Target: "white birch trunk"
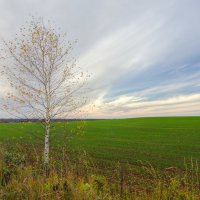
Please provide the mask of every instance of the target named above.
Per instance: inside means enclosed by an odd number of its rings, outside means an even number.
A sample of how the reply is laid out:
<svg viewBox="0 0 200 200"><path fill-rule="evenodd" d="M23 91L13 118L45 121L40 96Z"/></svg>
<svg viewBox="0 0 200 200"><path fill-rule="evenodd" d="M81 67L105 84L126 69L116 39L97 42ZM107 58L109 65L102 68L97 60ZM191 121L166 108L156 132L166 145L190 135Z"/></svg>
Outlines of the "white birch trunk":
<svg viewBox="0 0 200 200"><path fill-rule="evenodd" d="M49 164L49 135L50 127L49 123L47 123L45 129L45 138L44 153L44 162L45 166L48 166Z"/></svg>

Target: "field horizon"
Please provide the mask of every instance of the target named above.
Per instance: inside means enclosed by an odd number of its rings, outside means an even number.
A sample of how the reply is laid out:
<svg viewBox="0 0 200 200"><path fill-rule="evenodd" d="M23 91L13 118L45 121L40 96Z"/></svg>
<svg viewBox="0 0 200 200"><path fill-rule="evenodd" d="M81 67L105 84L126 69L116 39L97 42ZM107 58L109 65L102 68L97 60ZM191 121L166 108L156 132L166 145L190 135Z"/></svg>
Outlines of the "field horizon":
<svg viewBox="0 0 200 200"><path fill-rule="evenodd" d="M127 117L119 118L121 117L105 118L59 118L51 119L51 121L76 121L87 120L85 121L94 120L111 120L120 119L118 120L123 119L130 119L147 118L180 118L184 117L182 118L189 117L200 117L200 115L168 115L164 116L160 115L161 116L157 116L151 115L153 116L141 116L131 117ZM41 121L41 118L40 120L37 118L14 118L8 117L10 118L0 118L0 122L7 121L9 122L10 119L10 122L14 121L18 122L17 121L21 122L22 120L22 122L31 121L35 122L36 121Z"/></svg>

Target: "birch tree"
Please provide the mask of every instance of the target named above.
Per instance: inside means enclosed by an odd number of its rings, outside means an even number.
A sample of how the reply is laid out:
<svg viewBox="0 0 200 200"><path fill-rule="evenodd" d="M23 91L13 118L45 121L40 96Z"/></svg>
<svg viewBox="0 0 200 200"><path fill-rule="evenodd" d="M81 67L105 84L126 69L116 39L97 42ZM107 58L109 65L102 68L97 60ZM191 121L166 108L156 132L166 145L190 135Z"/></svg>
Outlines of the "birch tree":
<svg viewBox="0 0 200 200"><path fill-rule="evenodd" d="M31 20L21 27L20 31L12 41L5 41L3 50L5 59L4 64L4 72L10 84L11 88L7 96L4 109L12 115L23 118L32 119L34 118L39 120L44 128L44 164L49 165L49 139L52 119L57 118L66 118L79 109L86 102L86 98L82 94L84 90L87 78L88 78L87 74L83 73L80 68L76 66L76 61L72 56L72 50L76 41L71 42L66 39L66 34L61 33L60 29L55 29L49 21L45 24L42 19L33 17L32 16Z"/></svg>

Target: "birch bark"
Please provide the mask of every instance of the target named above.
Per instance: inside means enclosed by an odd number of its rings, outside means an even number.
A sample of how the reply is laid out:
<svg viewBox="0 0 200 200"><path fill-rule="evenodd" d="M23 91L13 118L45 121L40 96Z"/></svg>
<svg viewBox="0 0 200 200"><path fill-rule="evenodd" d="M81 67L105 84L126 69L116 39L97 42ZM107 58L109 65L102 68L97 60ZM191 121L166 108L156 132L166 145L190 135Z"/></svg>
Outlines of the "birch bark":
<svg viewBox="0 0 200 200"><path fill-rule="evenodd" d="M49 121L47 124L46 122L45 133L45 137L44 152L44 162L45 166L48 166L49 164L49 138L50 126Z"/></svg>

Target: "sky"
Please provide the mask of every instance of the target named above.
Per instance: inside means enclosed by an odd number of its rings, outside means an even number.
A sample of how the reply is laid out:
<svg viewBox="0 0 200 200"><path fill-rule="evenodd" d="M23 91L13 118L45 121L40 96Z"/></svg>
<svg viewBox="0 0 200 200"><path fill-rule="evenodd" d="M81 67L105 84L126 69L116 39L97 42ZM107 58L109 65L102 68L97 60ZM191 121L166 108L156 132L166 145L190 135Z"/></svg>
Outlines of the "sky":
<svg viewBox="0 0 200 200"><path fill-rule="evenodd" d="M74 51L78 61L77 65L86 71L88 71L91 76L88 83L90 89L88 92L88 104L83 108L88 118L117 118L159 116L193 116L200 115L200 11L200 0L194 0L119 0L20 0L0 0L0 38L5 40L13 36L31 15L38 15L50 20L67 32L67 36L70 40L79 39ZM0 78L0 100L8 90L8 84ZM8 116L5 112L0 111L0 118Z"/></svg>

